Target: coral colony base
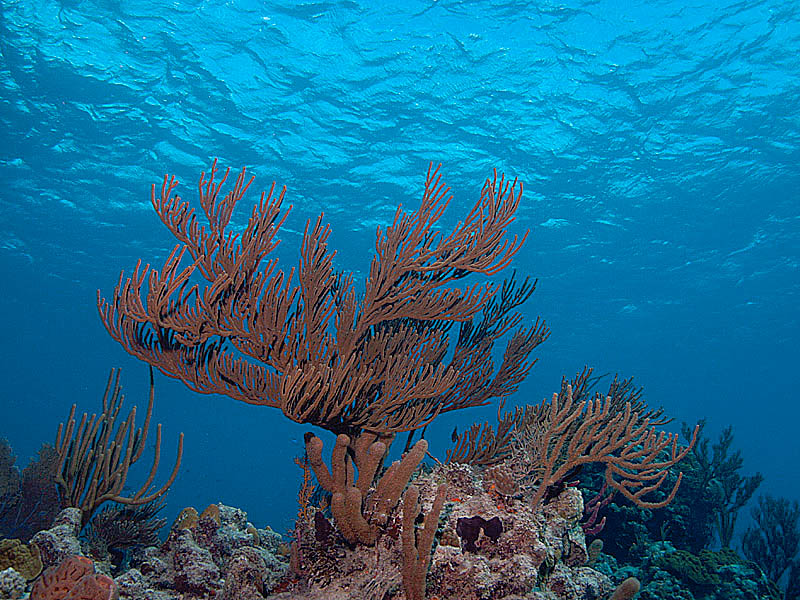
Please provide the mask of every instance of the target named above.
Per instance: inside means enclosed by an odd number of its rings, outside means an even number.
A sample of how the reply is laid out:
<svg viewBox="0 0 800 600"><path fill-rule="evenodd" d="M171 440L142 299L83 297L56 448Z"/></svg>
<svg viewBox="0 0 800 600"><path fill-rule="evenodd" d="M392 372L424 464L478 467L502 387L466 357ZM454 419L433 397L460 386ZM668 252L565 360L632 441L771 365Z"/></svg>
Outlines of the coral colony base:
<svg viewBox="0 0 800 600"><path fill-rule="evenodd" d="M701 465L708 440L696 447L699 427L685 429L686 444L657 429L669 420L647 406L630 380L613 379L606 393L597 393L599 379L588 369L563 382L547 401L506 412L503 407L533 366L532 353L551 333L542 320L525 325L517 308L532 295L537 282L512 276L500 284L455 286L473 273L494 277L508 266L527 238L507 237L523 187L496 174L487 180L473 209L447 234L436 227L450 197L437 168L429 168L419 209L396 212L393 224L377 232L376 253L361 289L351 273L334 271L329 228L321 218L306 224L299 266L285 272L271 255L288 212L281 211L285 190L260 195L243 232L228 230L233 211L252 183L243 169L225 195L215 165L197 184L204 224L192 206L175 194L177 180L168 177L152 191L152 206L178 242L160 271L138 263L129 277L123 275L109 300L98 294L98 310L108 333L130 353L198 392L222 394L248 403L280 409L289 419L330 431L337 437L329 450L314 433L306 434L297 522L289 538L251 525L242 509L219 505L181 511L161 542L163 496L179 473L183 438L170 476L156 489L162 433L157 425L153 468L134 494L123 496L129 467L143 456L153 409L153 380L143 427L136 428L136 408L121 420L119 372L112 371L99 415L76 420L74 405L52 448L45 445L38 459L19 473L7 444L0 445L0 524L7 539L0 543L0 593L6 598L59 599L325 599L625 599L641 592L637 572L604 560L599 535L614 507L654 515L675 501L684 474L672 472L679 461ZM423 428L441 414L493 402L498 404L498 421L466 426L442 461L429 455ZM641 588L642 597L654 598L674 582L670 597L683 598L678 565L686 563L664 537L661 546L647 544L654 587ZM751 589L754 598L776 597L760 573L743 566L726 590ZM402 457L387 466L390 445L405 432ZM508 338L500 365L493 364L494 343ZM594 488L577 489L578 475Z"/></svg>

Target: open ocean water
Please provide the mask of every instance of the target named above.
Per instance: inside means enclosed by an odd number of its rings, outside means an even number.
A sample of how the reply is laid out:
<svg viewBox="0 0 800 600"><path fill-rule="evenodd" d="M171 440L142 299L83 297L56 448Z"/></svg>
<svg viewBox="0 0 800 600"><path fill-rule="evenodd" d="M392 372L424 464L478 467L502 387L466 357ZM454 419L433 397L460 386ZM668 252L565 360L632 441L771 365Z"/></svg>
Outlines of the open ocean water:
<svg viewBox="0 0 800 600"><path fill-rule="evenodd" d="M706 417L712 440L730 423L747 472L764 472L763 493L800 499L798 368L800 340L800 1L776 0L745 2L490 1L170 2L0 0L0 369L0 436L8 438L23 465L54 433L74 402L80 411L97 411L109 368L120 366L128 403L146 401L148 369L109 338L96 313L96 290L110 295L122 269L129 273L139 258L160 266L175 242L149 205L150 186L168 173L178 176L184 198L193 198L200 173L217 157L221 166L246 167L257 177L234 222L242 226L257 191L285 183L291 211L277 253L286 269L296 264L304 223L324 210L338 267L366 277L377 226L391 223L396 206L416 207L429 163L438 163L455 196L443 221L449 227L473 204L493 168L524 181L525 193L512 231L532 233L513 263L519 274L539 278L539 288L523 310L530 320L541 314L553 332L536 353L539 361L510 404L540 401L584 366L636 379L649 403L676 418L671 428ZM183 507L219 501L246 509L253 522L285 532L292 525L302 473L291 460L302 453L304 427L291 422L278 411L191 392L178 382L157 374L154 421L163 423L162 478L171 467L177 434L185 432L184 465L168 497L168 519ZM452 430L495 415L492 406L447 414L426 432L434 454L443 457Z"/></svg>

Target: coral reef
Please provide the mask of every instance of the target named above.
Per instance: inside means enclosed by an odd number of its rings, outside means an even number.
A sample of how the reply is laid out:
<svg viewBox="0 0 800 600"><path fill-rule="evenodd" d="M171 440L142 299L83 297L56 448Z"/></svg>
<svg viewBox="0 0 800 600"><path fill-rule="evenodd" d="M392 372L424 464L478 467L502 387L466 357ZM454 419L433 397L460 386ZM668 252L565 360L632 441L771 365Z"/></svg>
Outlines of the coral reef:
<svg viewBox="0 0 800 600"><path fill-rule="evenodd" d="M412 489L418 489L423 515L440 515L427 580L427 596L405 594L405 598L458 598L466 600L514 598L536 591L551 593L553 598L574 599L608 598L613 588L607 577L587 566L588 556L580 520L583 514L583 504L579 491L569 487L538 511L524 500L510 500L508 505L498 505L494 493L484 488L479 469L456 463L437 467L413 480ZM409 529L404 507L398 506L388 514L386 529L373 546L350 545L333 530L319 536L320 530L311 525L296 533L304 556L300 572L293 573L295 579L278 598L380 598L397 596L404 587L403 564L408 550L400 533ZM465 553L458 535L459 522L473 522L476 515L488 522L502 522L502 530L478 528L473 551ZM447 491L441 511L434 506L444 483ZM423 531L431 532L435 526L426 518Z"/></svg>
<svg viewBox="0 0 800 600"><path fill-rule="evenodd" d="M734 550L726 549L719 551L703 550L698 554L676 549L670 542L656 542L646 547L637 566L619 563L615 557L603 553L595 563L597 569L617 580L634 575L642 582L638 598L642 600L662 600L666 598L681 600L782 600L783 596L778 589L761 571L754 563L744 560Z"/></svg>
<svg viewBox="0 0 800 600"><path fill-rule="evenodd" d="M788 599L800 588L798 504L769 498L761 500L743 547L751 563L729 549L709 550L713 529L724 544L731 541L737 514L760 484L761 475L741 476L741 453L731 451L732 431L726 428L716 445L700 435L704 424L684 431L688 444L680 448L677 435L659 429L670 421L643 401L641 388L615 376L606 394L595 391L600 379L587 367L546 400L505 412L504 405L533 367L532 353L551 333L540 318L526 327L517 308L531 296L537 283L529 279L461 288L454 285L473 273L491 277L507 266L525 240L507 235L521 197L521 186L500 176L487 179L473 209L448 233L436 229L450 194L436 169L428 169L421 206L411 213L398 209L392 226L377 231L375 256L363 286L357 286L352 274L335 272L323 217L305 227L299 268L284 272L270 255L286 215L281 212L283 193L262 195L242 233L229 231L232 213L250 185L243 170L223 198L215 166L199 183L200 204L208 224L202 227L190 205L175 194L175 178L152 190L152 206L179 243L160 271L138 265L128 279L122 276L109 301L97 295L101 318L110 335L130 353L201 393L219 393L252 404L276 408L293 421L324 428L337 436L329 457L317 435L306 433L297 519L290 544L270 529L257 529L240 509L213 503L200 513L188 506L176 517L164 540L160 539L162 498L177 474L182 454L182 435L173 472L159 489L152 486L160 458L160 425L150 475L136 491L122 495L129 469L144 452L153 405L153 378L143 427L135 428L136 407L118 424L122 400L118 371L111 370L100 415L75 419L75 406L59 430L55 448L43 449L39 462L19 473L8 445L0 441L0 522L33 536L29 546L12 539L0 543L0 590L10 598L20 597L34 576L31 600L247 600L274 599L455 600L723 600L778 600L777 580L784 579ZM498 399L496 427L487 422L455 431L445 463L426 464L425 426L443 413L487 404ZM57 490L66 509L40 523L26 506ZM401 432L408 434L402 455L387 466L391 444ZM499 366L494 367L495 343L512 330ZM686 458L687 477L675 470ZM108 500L124 504L97 511Z"/></svg>
<svg viewBox="0 0 800 600"><path fill-rule="evenodd" d="M392 508L373 545L350 544L326 517L326 510L312 505L310 527L294 532L303 558L293 565L301 570L288 573L288 558L283 538L269 529L256 529L240 509L214 503L199 514L194 509L181 512L197 515L197 520L175 519L165 541L132 550L128 568L113 579L121 598L131 600L220 600L273 598L283 600L345 599L532 600L607 600L614 598L701 600L779 600L783 595L753 563L743 560L733 550L685 552L666 542L648 544L637 567L620 564L595 544L587 545L582 525L584 506L580 491L569 485L536 509L524 498L500 498L478 467L454 463L416 471L402 501ZM52 572L75 557L69 551L81 548L78 536L80 511L66 508L51 529L37 534ZM465 551L457 530L464 521L483 524L500 522L502 529L478 527L473 551ZM0 584L18 596L25 589L24 578L12 569L0 572ZM83 559L71 568L78 574L67 578L74 583L83 568L108 572L111 564ZM404 576L404 570L414 567L415 578ZM634 596L636 579L641 582L638 595ZM105 594L109 588L101 586L98 593ZM410 590L408 579L417 582Z"/></svg>
<svg viewBox="0 0 800 600"><path fill-rule="evenodd" d="M123 597L139 600L154 597L206 598L215 596L226 599L263 597L284 575L288 568L288 559L280 553L281 536L269 529L256 530L247 520L246 514L241 510L219 504L204 512L191 527L182 521L176 521L163 544L135 551L131 559L131 569L117 579Z"/></svg>
<svg viewBox="0 0 800 600"><path fill-rule="evenodd" d="M80 510L66 508L57 518L52 528L38 533L35 537L42 546L47 570L34 584L34 590L41 600L59 600L85 575L92 575L92 581L84 581L69 598L90 600L112 598L117 592L125 600L184 600L216 598L223 600L262 598L284 577L288 569L288 559L281 536L269 529L255 529L242 510L222 505L213 505L192 525L187 527L184 522L176 520L165 541L132 549L127 568L114 579L108 576L111 565L106 562L94 563L82 555L80 538ZM25 579L15 570L10 568L2 572L0 583L10 589L25 588ZM107 573L95 575L95 567Z"/></svg>
<svg viewBox="0 0 800 600"><path fill-rule="evenodd" d="M681 465L685 473L683 483L672 503L659 511L641 510L624 498L616 495L603 509L606 522L604 529L596 534L602 538L604 552L597 564L601 566L611 556L626 568L613 572L615 577L629 573L638 576L642 583L641 598L675 597L680 598L793 598L797 593L800 570L796 553L800 542L799 513L788 499L762 498L753 513L755 525L749 527L741 541L741 550L738 554L729 548L712 551L715 532L718 542L736 543L730 533L739 511L761 481L761 474L745 475L740 472L743 461L740 451L732 451L732 430L728 426L714 443L700 433L697 445ZM580 486L586 498L592 497L603 477L598 468L590 466L582 470ZM691 435L692 430L684 425L684 435ZM671 473L665 486L676 480ZM701 420L701 433L706 422Z"/></svg>
<svg viewBox="0 0 800 600"><path fill-rule="evenodd" d="M585 564L588 558L581 524L584 508L580 494L569 486L570 477L587 463L603 464L606 485L641 507L658 508L671 503L683 477L678 473L665 496L652 499L693 444L679 449L676 436L656 429L668 421L645 405L630 380L614 380L608 395L591 394L590 369L568 382L547 402L502 414L503 401L517 389L532 367L531 353L550 335L541 319L525 328L517 309L536 289L530 279L460 288L450 287L473 273L491 277L507 267L528 236L509 238L508 229L521 200L522 186L496 174L486 180L474 208L447 234L436 229L449 200L449 189L431 164L418 210L407 212L398 208L392 226L376 231L376 254L361 290L350 273L335 273L323 216L305 226L299 268L286 273L270 255L287 215L281 209L285 190L261 195L244 230L236 235L229 229L232 213L252 182L242 169L229 192L219 196L229 171L218 181L215 161L208 177L200 175L199 200L207 225L200 225L196 211L176 194L177 180L168 177L151 193L151 205L179 243L159 271L138 265L127 279L123 273L110 299L98 295L98 309L107 332L129 352L199 392L224 394L247 403L278 408L291 420L327 429L338 436L328 466L322 458L322 441L307 433L301 502L291 555L292 570L303 593L338 593L337 584L365 598L395 594L401 585L407 600L420 600L426 595L426 574L430 563L429 591L439 585L443 598L461 588L436 567L443 560L465 576L476 599L527 593L542 580L563 597L600 597L609 585ZM469 496L443 472L411 480L428 449L424 438L412 444L414 434L443 413L486 404L499 399L498 427L472 426L448 455L448 462L503 467L490 474L465 473L464 480L483 475L492 487ZM174 579L190 593L212 594L218 562L201 542L210 519L184 513L163 549L178 548L171 564L178 567ZM431 558L439 515L448 520L447 538L467 534L470 554L438 544ZM330 515L311 509L310 471L328 496ZM403 457L384 470L383 464L396 434L410 432ZM492 360L494 343L515 327L497 370ZM250 580L258 562L243 553L237 560L243 580ZM446 496L460 495L473 512L447 508ZM488 526L470 529L465 520L484 516ZM508 580L521 571L529 574L517 590ZM557 540L575 550L547 554ZM452 348L449 331L455 322L460 326ZM494 503L504 516L485 514ZM570 515L548 514L554 504ZM197 573L178 562L188 556Z"/></svg>

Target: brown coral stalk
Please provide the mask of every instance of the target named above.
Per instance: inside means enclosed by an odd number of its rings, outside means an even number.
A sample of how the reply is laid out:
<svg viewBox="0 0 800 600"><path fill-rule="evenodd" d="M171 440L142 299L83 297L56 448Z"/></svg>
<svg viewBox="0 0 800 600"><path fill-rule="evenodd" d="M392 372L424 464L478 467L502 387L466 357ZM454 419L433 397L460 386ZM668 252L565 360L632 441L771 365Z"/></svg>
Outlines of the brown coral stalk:
<svg viewBox="0 0 800 600"><path fill-rule="evenodd" d="M130 505L140 505L148 503L164 494L174 482L181 462L183 446L183 433L179 435L176 463L168 479L159 489L152 491L151 486L156 474L160 460L161 434L161 424L157 426L152 467L146 480L132 496L122 496L130 466L139 460L145 448L154 401L154 385L152 368L150 372L150 392L144 425L140 429L135 428L136 406L132 408L127 418L117 426L117 419L124 399L119 382L120 369L111 369L103 399L103 410L100 415L83 413L76 431L75 404L71 408L70 414L66 422L59 425L55 447L60 459L56 479L64 506L81 508L84 525L102 503L109 500Z"/></svg>
<svg viewBox="0 0 800 600"><path fill-rule="evenodd" d="M421 529L418 533L415 524L421 509L419 501L419 489L416 485L409 486L403 497L402 538L403 561L402 570L403 585L407 600L425 600L426 577L431 555L431 550L437 528L439 517L445 501L447 485L440 484L431 509L424 517Z"/></svg>

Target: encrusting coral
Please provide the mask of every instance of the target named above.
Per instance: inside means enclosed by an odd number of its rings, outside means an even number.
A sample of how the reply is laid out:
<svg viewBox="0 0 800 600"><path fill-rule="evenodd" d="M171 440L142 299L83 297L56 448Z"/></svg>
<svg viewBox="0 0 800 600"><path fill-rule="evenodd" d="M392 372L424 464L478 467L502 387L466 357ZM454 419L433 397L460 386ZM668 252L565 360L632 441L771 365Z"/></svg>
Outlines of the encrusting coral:
<svg viewBox="0 0 800 600"><path fill-rule="evenodd" d="M20 540L14 539L2 539L0 542L0 571L10 568L12 568L27 580L31 580L37 577L41 573L43 566L39 548L36 543L23 544Z"/></svg>
<svg viewBox="0 0 800 600"><path fill-rule="evenodd" d="M126 570L112 581L122 598L129 600L197 600L216 597L220 600L239 600L264 597L286 573L289 561L280 550L282 537L269 529L255 530L244 511L217 503L215 511L206 511L191 528L181 527L179 523L173 525L165 541L145 548L140 547L133 550ZM78 529L75 525L81 519L78 509L65 509L58 517L53 528L38 533L37 538L47 541L49 570L35 584L36 593L46 600L62 600L61 593L85 575L95 573L92 561L82 555ZM81 586L84 591L100 587L99 598L106 599L104 590L110 589L111 577L93 575L96 585L89 581ZM69 600L99 600L95 595L80 596L75 591ZM96 562L97 570L109 570L109 563Z"/></svg>
<svg viewBox="0 0 800 600"><path fill-rule="evenodd" d="M78 537L82 528L82 512L76 508L68 508L63 510L57 515L49 529L40 531L33 536L32 541L39 549L42 562L45 568L59 564L69 556L82 554L82 548Z"/></svg>

